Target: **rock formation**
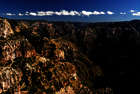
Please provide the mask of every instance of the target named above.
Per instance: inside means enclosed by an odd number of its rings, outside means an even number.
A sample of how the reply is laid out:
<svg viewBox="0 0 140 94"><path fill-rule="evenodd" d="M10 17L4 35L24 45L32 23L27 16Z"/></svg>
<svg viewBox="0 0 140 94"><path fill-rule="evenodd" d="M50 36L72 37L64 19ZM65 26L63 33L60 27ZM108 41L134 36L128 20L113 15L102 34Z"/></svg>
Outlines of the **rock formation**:
<svg viewBox="0 0 140 94"><path fill-rule="evenodd" d="M18 20L13 20L0 18L0 81L0 93L6 94L8 93L15 94L13 93L30 94L87 94L119 94L120 88L120 83L126 82L129 75L129 68L133 69L131 72L135 73L135 63L133 66L131 62L134 62L135 59L138 59L135 54L137 49L137 53L139 52L140 42L139 32L140 30L139 26L140 22L138 21L123 22L109 23L81 23L59 22L36 21Z"/></svg>

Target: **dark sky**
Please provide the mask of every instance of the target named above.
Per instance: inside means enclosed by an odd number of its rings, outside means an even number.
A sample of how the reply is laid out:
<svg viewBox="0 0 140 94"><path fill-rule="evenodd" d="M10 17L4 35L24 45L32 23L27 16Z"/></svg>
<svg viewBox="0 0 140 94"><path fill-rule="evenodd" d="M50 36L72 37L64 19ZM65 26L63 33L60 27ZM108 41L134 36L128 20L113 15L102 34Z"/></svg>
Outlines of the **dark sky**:
<svg viewBox="0 0 140 94"><path fill-rule="evenodd" d="M92 22L103 21L119 21L124 20L139 19L140 17L140 12L139 14L140 8L140 0L1 0L0 3L0 16L11 18L16 19L14 18L21 19L42 19L60 21L88 21ZM81 11L94 12L94 11L103 12L106 14L102 15L92 15L92 14L87 16L87 15L80 14L80 16L74 15L75 16L67 15L51 15L40 16L36 15L36 16L29 15L25 15L25 12L36 12L41 11L45 12L48 11L59 12L63 10L65 10L69 12L72 11L76 11L79 13L81 13ZM110 15L106 12L109 11L113 13L114 14ZM22 16L18 16L19 12L20 13L24 14ZM8 15L5 13L10 13L15 15ZM135 10L132 12L130 12L130 10ZM123 12L122 13L122 14L119 13Z"/></svg>

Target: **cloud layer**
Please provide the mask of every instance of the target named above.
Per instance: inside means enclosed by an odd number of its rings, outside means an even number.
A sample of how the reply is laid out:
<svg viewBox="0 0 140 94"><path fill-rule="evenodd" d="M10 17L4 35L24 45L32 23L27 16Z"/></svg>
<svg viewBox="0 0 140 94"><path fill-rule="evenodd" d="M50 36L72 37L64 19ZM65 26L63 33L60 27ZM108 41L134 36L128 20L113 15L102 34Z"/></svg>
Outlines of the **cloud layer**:
<svg viewBox="0 0 140 94"><path fill-rule="evenodd" d="M62 10L60 11L44 11L32 12L28 12L28 11L24 13L16 13L18 14L10 13L6 13L3 15L10 16L55 16L53 15L60 16L86 16L101 15L115 15L113 14L125 15L140 16L140 11L135 10L131 10L122 12L116 13L112 11L84 11L86 10L79 11L75 11L71 10L73 11Z"/></svg>
<svg viewBox="0 0 140 94"><path fill-rule="evenodd" d="M108 16L109 15L113 15L115 13L111 11L107 11Z"/></svg>
<svg viewBox="0 0 140 94"><path fill-rule="evenodd" d="M140 16L140 12L136 12L131 14L134 16Z"/></svg>
<svg viewBox="0 0 140 94"><path fill-rule="evenodd" d="M13 16L17 14L7 13L5 14L8 16Z"/></svg>
<svg viewBox="0 0 140 94"><path fill-rule="evenodd" d="M131 13L134 13L136 11L134 10L130 10Z"/></svg>
<svg viewBox="0 0 140 94"><path fill-rule="evenodd" d="M60 16L84 16L99 15L111 15L116 14L114 12L110 11L105 12L103 11L85 11L85 10L78 12L80 11L72 11L62 10L60 11L44 11L32 12L28 12L28 11L24 13L13 14L11 13L7 13L4 15L11 16L51 16L55 15Z"/></svg>

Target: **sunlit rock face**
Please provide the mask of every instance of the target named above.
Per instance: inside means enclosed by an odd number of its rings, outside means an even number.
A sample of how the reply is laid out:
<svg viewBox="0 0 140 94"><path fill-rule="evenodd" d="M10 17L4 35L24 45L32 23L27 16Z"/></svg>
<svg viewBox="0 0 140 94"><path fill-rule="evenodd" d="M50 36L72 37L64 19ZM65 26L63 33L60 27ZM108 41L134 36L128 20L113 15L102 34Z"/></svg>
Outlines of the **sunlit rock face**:
<svg viewBox="0 0 140 94"><path fill-rule="evenodd" d="M7 41L2 43L2 41L0 46L1 50L1 55L2 57L1 58L3 62L6 62L10 60L11 61L12 61L17 57L21 56L21 54L19 50L20 45L20 41L18 40L7 40Z"/></svg>
<svg viewBox="0 0 140 94"><path fill-rule="evenodd" d="M108 30L104 25L95 25L83 23L76 23L54 22L40 21L12 20L0 19L0 94L44 94L114 94L112 89L110 85L112 80L107 80L111 78L104 78L106 76L102 70L102 68L111 70L110 67L106 67L109 63L113 61L113 58L109 59L113 55L115 47L112 51L113 53L108 52L112 49L113 45L109 45L121 40L120 36L124 36L120 32L122 31L114 31L110 25ZM109 50L106 50L105 47L110 47ZM100 66L100 63L106 65L104 66ZM113 42L112 39L108 42L109 38L113 38ZM114 60L113 64L118 61ZM127 38L133 38L132 36ZM116 54L114 58L116 58Z"/></svg>
<svg viewBox="0 0 140 94"><path fill-rule="evenodd" d="M13 35L14 33L12 29L10 24L9 23L6 19L0 19L0 37L7 38L9 36Z"/></svg>
<svg viewBox="0 0 140 94"><path fill-rule="evenodd" d="M18 86L20 79L20 72L16 70L11 67L0 67L0 80L1 80L0 84L2 87L0 88L4 90L5 91L6 91L11 88L15 88L15 90Z"/></svg>
<svg viewBox="0 0 140 94"><path fill-rule="evenodd" d="M36 56L36 52L34 48L35 47L31 47L33 46L27 41L29 40L18 38L20 39L15 39L9 40L11 39L1 41L0 43L1 43L0 47L1 51L0 49L1 55L0 59L1 63L1 64L5 64L10 61L10 62L14 62L14 58L15 59L22 56L25 58L30 58L34 56Z"/></svg>

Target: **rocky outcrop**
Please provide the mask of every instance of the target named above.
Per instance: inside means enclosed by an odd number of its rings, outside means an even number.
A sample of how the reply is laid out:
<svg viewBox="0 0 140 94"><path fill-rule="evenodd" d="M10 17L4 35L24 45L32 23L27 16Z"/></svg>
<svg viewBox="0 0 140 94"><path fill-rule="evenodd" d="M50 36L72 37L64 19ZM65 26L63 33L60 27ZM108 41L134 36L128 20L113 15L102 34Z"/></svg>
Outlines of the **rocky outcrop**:
<svg viewBox="0 0 140 94"><path fill-rule="evenodd" d="M98 77L103 77L103 75L102 71L99 66L98 66L87 58L74 43L63 38L61 38L58 32L56 32L53 24L44 22L31 22L17 21L13 22L12 27L7 20L1 19L2 22L0 22L1 26L0 30L2 30L0 34L2 38L0 40L0 81L1 79L0 86L0 93L5 93L5 94L9 93L13 94L14 93L40 94L55 94L53 93L60 94L68 94L66 93L75 94L92 94L97 91L95 88L94 81L95 83Z"/></svg>
<svg viewBox="0 0 140 94"><path fill-rule="evenodd" d="M71 93L69 94L74 94L93 93L93 90L94 84L90 82L96 80L96 77L101 76L102 76L102 74L101 70L96 68L96 65L93 66L91 61L90 61L83 55L78 52L78 50L75 45L74 45L70 42L58 39L54 40L50 40L44 41L44 46L42 52L42 54L37 54L31 55L35 52L29 47L33 47L26 40L21 42L17 47L20 49L22 55L18 57L13 58L11 63L4 65L1 66L2 70L1 71L2 78L4 75L5 70L4 72L3 69L7 68L4 66L11 66L6 70L12 73L12 69L14 71L19 71L13 74L19 76L18 79L15 77L13 75L11 79L15 79L16 83L11 85L11 84L8 79L3 83L1 85L3 92L20 92L27 91L34 94L35 93L40 93L44 92L51 94L55 93L62 94L66 93L67 91ZM25 51L23 54L21 50ZM9 76L12 74L6 74ZM88 67L91 65L93 67ZM18 72L20 72L20 76Z"/></svg>
<svg viewBox="0 0 140 94"><path fill-rule="evenodd" d="M2 56L1 60L2 58L2 62L6 62L10 60L11 61L13 61L16 57L17 56L19 55L20 56L19 54L21 53L17 54L19 53L15 54L15 50L17 52L20 45L20 41L16 40L18 41L14 40L7 40L7 41L2 43L1 41L1 47L0 45L2 54L1 56Z"/></svg>
<svg viewBox="0 0 140 94"><path fill-rule="evenodd" d="M9 23L6 19L1 19L0 17L0 37L4 38L8 38L6 37L13 35L14 33L12 29L10 24Z"/></svg>
<svg viewBox="0 0 140 94"><path fill-rule="evenodd" d="M4 40L2 41L0 46L1 50L1 54L0 61L1 59L1 64L5 64L10 61L14 62L15 59L22 56L26 58L29 58L33 56L36 56L36 52L35 50L31 45L26 39L14 39L10 40L11 39L7 40Z"/></svg>
<svg viewBox="0 0 140 94"><path fill-rule="evenodd" d="M133 78L128 76L131 68L137 64L131 64L140 57L135 54L139 53L140 41L139 27L140 21L121 22L111 23L81 23L59 22L36 21L16 20L12 20L0 19L0 64L1 69L7 68L8 72L11 71L13 74L13 71L20 72L21 76L18 85L15 91L15 84L10 85L12 86L7 85L6 91L3 91L7 83L9 84L9 82L5 81L4 82L5 86L2 83L0 87L0 92L24 92L34 94L40 94L44 93L51 94L55 93L58 94L68 94L66 93L75 94L105 94L103 93L112 94L119 94L120 83L128 82L124 79ZM6 73L2 70L0 70L0 76ZM135 68L130 71L134 72L130 74L135 73ZM12 75L6 74L10 77ZM17 75L20 73L16 73ZM124 80L122 81L120 79Z"/></svg>

